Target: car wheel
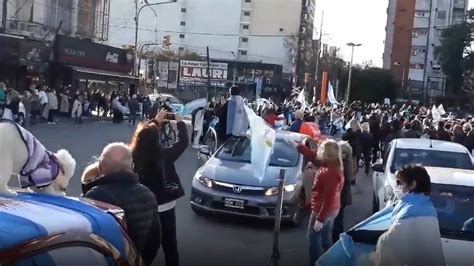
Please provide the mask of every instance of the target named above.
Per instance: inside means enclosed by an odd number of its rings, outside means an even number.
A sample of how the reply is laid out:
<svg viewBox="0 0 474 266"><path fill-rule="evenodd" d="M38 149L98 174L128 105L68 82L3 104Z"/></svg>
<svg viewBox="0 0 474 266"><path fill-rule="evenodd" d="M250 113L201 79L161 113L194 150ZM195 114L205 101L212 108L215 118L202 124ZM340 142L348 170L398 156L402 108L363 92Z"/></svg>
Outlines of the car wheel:
<svg viewBox="0 0 474 266"><path fill-rule="evenodd" d="M19 113L17 118L16 120L18 121L16 121L20 126L24 126L25 124L25 118L23 113Z"/></svg>
<svg viewBox="0 0 474 266"><path fill-rule="evenodd" d="M379 205L377 201L377 198L374 192L373 196L372 207L372 212L375 213L379 211Z"/></svg>

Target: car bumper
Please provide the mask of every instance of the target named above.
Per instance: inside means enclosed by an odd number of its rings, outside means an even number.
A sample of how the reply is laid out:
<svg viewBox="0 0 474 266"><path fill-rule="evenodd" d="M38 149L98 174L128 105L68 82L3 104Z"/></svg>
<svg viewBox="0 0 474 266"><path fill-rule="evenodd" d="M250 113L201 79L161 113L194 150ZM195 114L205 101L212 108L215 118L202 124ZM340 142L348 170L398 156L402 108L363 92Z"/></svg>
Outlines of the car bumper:
<svg viewBox="0 0 474 266"><path fill-rule="evenodd" d="M193 208L207 213L214 214L233 215L252 218L272 220L275 218L277 200L277 196L253 196L230 193L218 191L204 186L194 179L191 192L190 203ZM290 195L285 195L284 198L282 210L282 221L288 221L292 220L295 214L299 209L299 198L292 195L298 195L294 192ZM241 200L245 202L244 208L242 209L227 207L225 205L225 198Z"/></svg>

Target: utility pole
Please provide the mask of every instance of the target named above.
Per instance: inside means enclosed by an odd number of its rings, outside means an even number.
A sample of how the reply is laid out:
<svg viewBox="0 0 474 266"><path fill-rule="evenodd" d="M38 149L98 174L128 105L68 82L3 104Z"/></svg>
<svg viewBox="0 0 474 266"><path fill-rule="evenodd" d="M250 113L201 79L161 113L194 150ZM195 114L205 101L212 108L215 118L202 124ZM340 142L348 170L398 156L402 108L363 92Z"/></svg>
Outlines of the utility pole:
<svg viewBox="0 0 474 266"><path fill-rule="evenodd" d="M2 27L6 30L7 14L7 6L8 0L3 0L2 5L2 18L1 23Z"/></svg>
<svg viewBox="0 0 474 266"><path fill-rule="evenodd" d="M315 77L314 75L315 79L313 102L316 102L317 89L318 81L319 66L320 56L322 45L323 28L324 12L323 10L322 12L321 24L320 29L320 34L319 38L317 51L316 58Z"/></svg>
<svg viewBox="0 0 474 266"><path fill-rule="evenodd" d="M207 67L208 83L208 92L210 91L211 87L211 80L210 63L210 57L209 46L208 45L206 51L207 51L206 55L207 59ZM213 96L216 97L216 95Z"/></svg>

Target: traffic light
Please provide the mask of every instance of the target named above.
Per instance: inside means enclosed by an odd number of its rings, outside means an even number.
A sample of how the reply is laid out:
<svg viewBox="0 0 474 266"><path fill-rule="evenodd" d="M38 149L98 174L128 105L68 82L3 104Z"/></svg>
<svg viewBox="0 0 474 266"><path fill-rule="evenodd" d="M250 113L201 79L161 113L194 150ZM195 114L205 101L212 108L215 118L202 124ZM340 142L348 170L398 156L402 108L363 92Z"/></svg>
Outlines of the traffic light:
<svg viewBox="0 0 474 266"><path fill-rule="evenodd" d="M163 46L169 47L171 44L171 36L169 35L164 35L163 38Z"/></svg>

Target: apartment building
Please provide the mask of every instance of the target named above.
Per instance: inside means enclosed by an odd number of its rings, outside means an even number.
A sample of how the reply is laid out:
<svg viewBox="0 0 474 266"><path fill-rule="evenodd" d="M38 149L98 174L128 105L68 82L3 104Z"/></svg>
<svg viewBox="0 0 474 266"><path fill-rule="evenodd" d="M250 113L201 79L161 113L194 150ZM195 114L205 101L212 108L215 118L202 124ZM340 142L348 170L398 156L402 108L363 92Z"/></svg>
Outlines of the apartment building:
<svg viewBox="0 0 474 266"><path fill-rule="evenodd" d="M460 23L464 21L468 5L468 0L389 0L387 11L388 16L386 30L385 49L383 57L383 65L385 69L390 69L395 77L402 83L402 92L410 96L424 100L428 100L433 97L445 95L446 78L441 69L439 61L435 53L435 48L441 44L441 32L452 24Z"/></svg>
<svg viewBox="0 0 474 266"><path fill-rule="evenodd" d="M289 51L286 44L293 36L298 36L301 31L312 31L312 25L314 9L314 0L182 0L175 3L153 7L158 14L156 24L153 13L145 10L140 14L140 22L139 43L145 43L156 39L154 28L158 27L158 37L160 41L165 35L170 35L173 49L182 51L186 49L202 54L206 54L206 47L209 46L211 57L217 59L267 63L283 65L283 72L288 73L292 72L300 51L296 48L293 55ZM111 26L110 43L133 43L133 36L127 33L133 33L133 29L126 29L131 26L116 19L112 19ZM124 5L113 5L111 11L113 17L127 17L131 6L125 7L125 0L118 0Z"/></svg>

